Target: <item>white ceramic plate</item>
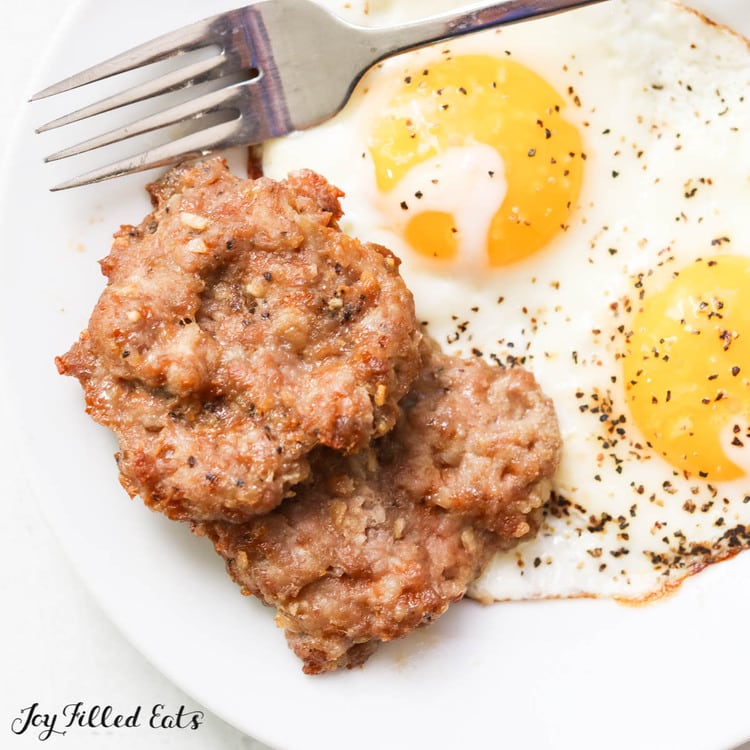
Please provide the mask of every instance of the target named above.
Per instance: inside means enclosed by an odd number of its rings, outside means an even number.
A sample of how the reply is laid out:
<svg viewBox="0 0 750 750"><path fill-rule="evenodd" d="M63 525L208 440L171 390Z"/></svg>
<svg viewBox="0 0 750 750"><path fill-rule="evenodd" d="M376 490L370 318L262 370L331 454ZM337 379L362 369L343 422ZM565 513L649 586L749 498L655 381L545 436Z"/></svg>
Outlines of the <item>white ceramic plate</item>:
<svg viewBox="0 0 750 750"><path fill-rule="evenodd" d="M750 716L746 699L750 652L745 643L750 606L746 585L750 571L750 554L715 567L688 581L676 596L646 607L628 608L605 601L567 601L507 604L483 608L469 601L455 607L433 627L380 650L362 670L314 678L304 677L267 609L240 596L207 543L125 497L117 482L112 436L85 416L77 382L57 376L52 358L66 350L85 322L103 283L96 261L108 251L111 233L121 223L137 223L148 208L142 175L62 194L50 194L46 188L85 166L85 162L43 166L42 155L70 142L71 133L35 137L32 127L82 101L79 93L30 107L16 134L5 179L2 295L0 313L4 332L0 353L17 406L12 418L26 469L50 521L86 583L127 637L175 683L228 722L275 747L302 750L486 747L569 748L720 750L750 737ZM226 0L131 0L128 4L87 1L79 4L60 31L37 81L40 86L112 54L129 44L230 6ZM696 5L749 32L750 18L744 0L704 0Z"/></svg>

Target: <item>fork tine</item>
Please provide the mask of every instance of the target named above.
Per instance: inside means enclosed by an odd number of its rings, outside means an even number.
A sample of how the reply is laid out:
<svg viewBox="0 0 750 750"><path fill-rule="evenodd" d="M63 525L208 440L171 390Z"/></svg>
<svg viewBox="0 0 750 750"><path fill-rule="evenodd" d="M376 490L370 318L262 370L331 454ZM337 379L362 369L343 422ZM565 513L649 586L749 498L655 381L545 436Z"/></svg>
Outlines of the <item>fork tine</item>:
<svg viewBox="0 0 750 750"><path fill-rule="evenodd" d="M198 62L99 101L39 126L35 132L41 133L140 101L218 77L222 74L222 64L225 60L224 55L216 55L207 60Z"/></svg>
<svg viewBox="0 0 750 750"><path fill-rule="evenodd" d="M73 156L159 129L205 116L209 114L238 107L239 90L251 82L226 87L159 112L75 145L56 152L46 157L45 162L55 161Z"/></svg>
<svg viewBox="0 0 750 750"><path fill-rule="evenodd" d="M184 160L201 157L209 153L235 145L237 136L243 127L240 121L237 119L216 125L147 151L139 155L124 159L54 186L51 190L58 191L94 183L132 173L144 171L153 168L165 166Z"/></svg>
<svg viewBox="0 0 750 750"><path fill-rule="evenodd" d="M214 18L210 18L168 33L144 43L60 81L33 95L29 101L35 101L62 93L81 86L91 83L153 63L167 59L178 54L217 44L218 40L212 40L210 33Z"/></svg>
<svg viewBox="0 0 750 750"><path fill-rule="evenodd" d="M132 131L125 134L125 138L144 132L188 119L196 119L215 112L237 110L235 118L204 129L134 156L111 164L55 186L52 191L62 190L166 165L190 158L195 158L240 144L253 144L289 131L289 124L278 117L284 114L280 112L271 114L255 104L268 95L257 78L224 88L133 124ZM129 128L124 128L101 137L109 142L116 140L113 136ZM90 143L100 139L91 139L86 150L94 147ZM63 158L63 152L58 152L58 158Z"/></svg>

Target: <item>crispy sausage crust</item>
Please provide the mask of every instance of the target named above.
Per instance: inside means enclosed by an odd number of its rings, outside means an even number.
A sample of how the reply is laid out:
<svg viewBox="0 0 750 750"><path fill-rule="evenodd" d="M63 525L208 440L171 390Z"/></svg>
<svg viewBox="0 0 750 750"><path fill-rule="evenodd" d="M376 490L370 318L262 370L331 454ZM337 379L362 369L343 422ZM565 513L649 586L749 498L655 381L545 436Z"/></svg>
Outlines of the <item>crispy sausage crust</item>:
<svg viewBox="0 0 750 750"><path fill-rule="evenodd" d="M296 495L269 514L244 524L212 523L194 525L194 532L209 537L244 593L254 595L278 610L277 621L308 674L362 664L380 643L400 637L440 616L452 602L461 599L494 553L511 547L537 529L541 508L549 495L549 480L559 461L560 439L554 410L529 373L521 370L501 371L479 360L465 361L445 356L433 347L425 346L423 371L404 402L404 413L393 432L376 442L372 450L348 458L323 450L316 455L312 480L298 487Z"/></svg>
<svg viewBox="0 0 750 750"><path fill-rule="evenodd" d="M118 434L121 481L128 492L174 519L219 519L241 521L274 508L294 485L309 475L308 452L321 444L345 453L358 451L394 426L401 400L419 370L419 338L411 296L398 272L398 259L381 246L359 242L338 231L340 192L314 173L304 170L279 183L266 178L245 181L232 175L221 158L176 168L149 188L155 209L139 226L122 226L101 268L109 281L79 341L57 361L59 372L77 377L84 387L89 414Z"/></svg>

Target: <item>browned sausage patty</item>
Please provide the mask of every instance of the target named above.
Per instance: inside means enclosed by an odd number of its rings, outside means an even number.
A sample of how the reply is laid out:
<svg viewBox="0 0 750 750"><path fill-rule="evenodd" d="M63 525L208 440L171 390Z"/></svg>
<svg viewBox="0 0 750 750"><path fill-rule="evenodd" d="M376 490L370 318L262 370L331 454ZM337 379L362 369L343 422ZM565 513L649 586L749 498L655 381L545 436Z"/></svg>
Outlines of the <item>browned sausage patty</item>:
<svg viewBox="0 0 750 750"><path fill-rule="evenodd" d="M311 171L302 171L279 183L266 178L245 181L231 174L221 158L176 168L149 188L155 209L139 226L122 226L102 267L108 282L79 341L57 362L60 373L76 376L84 387L89 414L118 434L120 479L127 491L172 518L244 520L275 507L295 484L309 475L307 455L315 446L328 446L344 453L356 452L393 427L401 400L419 370L419 340L412 298L398 272L399 261L384 247L355 241L338 230L340 192Z"/></svg>
<svg viewBox="0 0 750 750"><path fill-rule="evenodd" d="M535 532L560 453L560 438L554 410L529 373L519 369L503 371L478 360L462 361L425 346L424 369L404 402L404 414L393 431L375 443L372 450L349 458L323 450L316 455L312 480L298 487L295 496L267 515L244 524L215 523L197 524L194 531L208 536L227 563L229 573L243 589L278 609L277 621L309 674L363 663L380 642L398 638L442 615L451 602L460 600L494 553Z"/></svg>

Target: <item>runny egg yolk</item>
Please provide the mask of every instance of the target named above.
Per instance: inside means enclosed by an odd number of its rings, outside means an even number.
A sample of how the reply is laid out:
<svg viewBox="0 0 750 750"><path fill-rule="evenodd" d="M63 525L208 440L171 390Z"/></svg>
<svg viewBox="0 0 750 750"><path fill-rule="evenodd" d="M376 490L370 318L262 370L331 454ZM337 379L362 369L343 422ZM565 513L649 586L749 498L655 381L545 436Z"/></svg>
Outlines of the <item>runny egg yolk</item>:
<svg viewBox="0 0 750 750"><path fill-rule="evenodd" d="M649 443L675 467L692 475L717 481L735 479L745 475L745 471L727 456L727 446L744 446L750 410L750 288L750 258L724 255L696 262L682 271L662 290L646 299L634 322L633 332L629 339L630 351L624 359L624 375L632 416Z"/></svg>
<svg viewBox="0 0 750 750"><path fill-rule="evenodd" d="M401 84L381 116L376 120L370 132L369 147L375 168L377 187L382 194L393 190L412 169L431 161L435 164L446 151L486 144L496 150L505 172L495 177L506 182L507 189L492 209L486 233L486 247L481 248L493 266L509 264L541 250L558 232L563 231L578 200L585 157L579 130L563 118L564 99L545 80L522 64L488 55L467 55L445 58L422 69L404 73ZM455 258L465 230L442 202L436 211L421 196L436 185L457 203L481 188L471 176L435 171L424 190L414 190L407 201L400 200L400 210L408 213L402 235L416 251L428 257ZM494 163L487 163L486 176L491 179L496 171Z"/></svg>

